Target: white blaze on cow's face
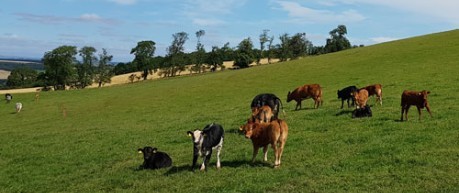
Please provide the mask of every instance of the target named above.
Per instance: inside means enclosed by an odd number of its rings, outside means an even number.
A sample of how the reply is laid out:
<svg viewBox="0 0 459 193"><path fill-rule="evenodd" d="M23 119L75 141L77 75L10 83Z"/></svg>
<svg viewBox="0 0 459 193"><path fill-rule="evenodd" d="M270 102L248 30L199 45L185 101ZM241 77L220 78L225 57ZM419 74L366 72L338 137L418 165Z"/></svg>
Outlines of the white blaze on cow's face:
<svg viewBox="0 0 459 193"><path fill-rule="evenodd" d="M192 135L193 143L199 143L201 141L202 135L202 131L198 130L196 130L192 132Z"/></svg>

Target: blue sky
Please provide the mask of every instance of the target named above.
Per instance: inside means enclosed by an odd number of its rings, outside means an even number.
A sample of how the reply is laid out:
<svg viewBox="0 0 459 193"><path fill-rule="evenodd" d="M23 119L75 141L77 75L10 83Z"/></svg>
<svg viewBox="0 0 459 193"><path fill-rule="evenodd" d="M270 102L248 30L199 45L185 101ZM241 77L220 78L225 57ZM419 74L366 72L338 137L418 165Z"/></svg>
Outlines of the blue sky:
<svg viewBox="0 0 459 193"><path fill-rule="evenodd" d="M166 55L166 48L172 43L172 34L183 31L189 34L189 39L186 44L186 52L192 52L196 46L195 32L202 29L205 33L201 40L208 52L213 45L221 47L228 41L233 48L245 38L250 37L255 46L259 48L259 36L264 29L270 29L269 34L275 37L274 43L279 43L278 36L284 34L306 33L307 38L315 45L323 45L331 30L342 24L347 26L348 38L353 45L369 45L408 37L456 29L459 25L459 1L454 0L291 0L2 0L0 4L0 57L21 57L42 58L44 53L62 45L71 45L79 47L92 46L101 51L102 47L114 56L114 61L128 62L134 57L128 52L140 41L149 40L156 42L156 55Z"/></svg>

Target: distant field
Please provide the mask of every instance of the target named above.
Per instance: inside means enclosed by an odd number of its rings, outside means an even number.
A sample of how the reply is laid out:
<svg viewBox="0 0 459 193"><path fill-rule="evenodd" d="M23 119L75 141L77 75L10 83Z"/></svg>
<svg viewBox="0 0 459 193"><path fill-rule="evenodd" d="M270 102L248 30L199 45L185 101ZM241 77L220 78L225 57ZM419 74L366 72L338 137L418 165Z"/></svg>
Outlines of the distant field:
<svg viewBox="0 0 459 193"><path fill-rule="evenodd" d="M34 101L34 93L15 94L12 103L6 104L4 100L0 100L0 192L459 192L459 105L456 101L459 97L459 30L418 37L287 62L199 75L152 80L97 89L48 92L41 92L39 101ZM271 148L268 154L268 162L262 162L261 152L255 164L251 164L252 144L238 132L237 128L246 121L250 112L249 104L255 95L266 92L274 93L282 99L286 116L282 116L290 126L289 135L282 160L282 166L278 169L271 168L274 158ZM225 129L225 140L222 152L222 170L215 169L215 154L211 160L211 166L208 172L189 172L192 159L192 144L185 131L201 128L212 122L220 123ZM336 91L349 85L364 86L380 82L383 86L383 106L376 105L373 97L368 101L372 105L373 117L361 119L350 119L351 109L339 109L341 101L337 100ZM408 122L400 122L400 95L404 89L420 90L425 89L432 91L429 97L434 118L430 118L423 109L424 119L419 122L416 108L411 108ZM313 104L310 99L303 102L304 109L294 112L295 104L285 102L287 92L305 83L320 83L324 88L324 105L318 109L312 109ZM143 160L136 149L150 144L172 156L174 167L155 171L137 170ZM20 114L14 113L14 102L22 102L24 107Z"/></svg>

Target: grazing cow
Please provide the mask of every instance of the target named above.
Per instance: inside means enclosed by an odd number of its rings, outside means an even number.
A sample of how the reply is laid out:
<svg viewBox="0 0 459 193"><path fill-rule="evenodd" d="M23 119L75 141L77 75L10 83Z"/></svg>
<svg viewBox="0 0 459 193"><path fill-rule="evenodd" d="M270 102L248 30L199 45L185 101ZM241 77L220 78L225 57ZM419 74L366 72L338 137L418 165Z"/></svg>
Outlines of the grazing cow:
<svg viewBox="0 0 459 193"><path fill-rule="evenodd" d="M350 106L349 100L352 100L352 106L356 105L355 104L355 101L352 95L352 93L356 92L359 89L355 86L349 86L347 87L337 91L338 99L341 99L342 101L341 110L343 107L345 99L346 101L347 99L348 109Z"/></svg>
<svg viewBox="0 0 459 193"><path fill-rule="evenodd" d="M381 84L373 84L375 85L370 85L362 88L365 89L368 91L368 96L371 96L376 95L376 102L378 102L379 100L381 107L382 105L382 88Z"/></svg>
<svg viewBox="0 0 459 193"><path fill-rule="evenodd" d="M275 95L270 93L263 93L265 94L260 94L254 97L251 104L252 114L256 113L257 109L263 106L268 105L271 109L273 114L272 118L275 119L277 119L278 118L279 108L282 107L282 103L280 99Z"/></svg>
<svg viewBox="0 0 459 193"><path fill-rule="evenodd" d="M256 121L263 123L268 123L272 121L270 120L274 120L274 116L272 111L270 107L268 105L264 105L264 106L258 108L254 108L256 109L252 111L252 115L251 120L253 122L258 122Z"/></svg>
<svg viewBox="0 0 459 193"><path fill-rule="evenodd" d="M322 89L320 85L318 84L311 84L307 85L308 84L296 88L294 91L290 92L289 90L287 97L287 102L289 102L294 99L297 103L295 110L297 110L301 109L301 101L305 99L312 98L313 98L314 102L314 109L320 107L318 106L323 104L322 97Z"/></svg>
<svg viewBox="0 0 459 193"><path fill-rule="evenodd" d="M407 118L408 111L411 105L415 105L417 108L419 115L419 120L421 120L421 109L426 108L432 118L432 113L431 113L429 104L427 100L427 97L429 93L430 95L430 91L422 90L424 91L409 91L405 90L402 94L401 99L401 105L402 109L401 114L401 121L403 121L403 115L405 112L405 120L409 121L408 120L408 116Z"/></svg>
<svg viewBox="0 0 459 193"><path fill-rule="evenodd" d="M139 148L138 151L139 153L143 153L144 161L140 168L145 169L157 169L161 168L170 167L172 164L172 160L167 153L157 151L157 148L149 147L151 146L147 146L143 148Z"/></svg>
<svg viewBox="0 0 459 193"><path fill-rule="evenodd" d="M22 109L23 106L22 103L18 102L18 104L17 102L15 106L16 110L16 113L19 113Z"/></svg>
<svg viewBox="0 0 459 193"><path fill-rule="evenodd" d="M355 109L352 113L352 118L370 117L372 117L372 113L371 109L369 105L367 105L363 108L361 108Z"/></svg>
<svg viewBox="0 0 459 193"><path fill-rule="evenodd" d="M270 144L274 151L275 157L274 168L279 167L281 163L281 159L284 147L287 139L288 133L288 126L285 121L281 120L280 118L269 123L248 123L240 127L239 129L244 132L246 138L251 139L253 146L253 153L252 162L254 162L257 154L260 147L263 147L264 159L262 160L267 161L267 157L268 145Z"/></svg>
<svg viewBox="0 0 459 193"><path fill-rule="evenodd" d="M352 94L356 103L356 108L364 108L366 106L368 98L368 91L365 89L361 89L357 91L356 91L353 93Z"/></svg>
<svg viewBox="0 0 459 193"><path fill-rule="evenodd" d="M11 94L7 93L5 95L5 99L8 104L13 98L13 96Z"/></svg>
<svg viewBox="0 0 459 193"><path fill-rule="evenodd" d="M193 155L193 159L192 170L194 171L198 157L199 156L203 157L203 162L201 166L200 170L207 170L207 166L211 157L212 151L215 148L217 152L217 168L221 168L220 157L220 153L223 145L224 131L222 126L218 124L213 123L206 126L202 131L197 129L193 131L188 131L187 134L191 137L194 144Z"/></svg>

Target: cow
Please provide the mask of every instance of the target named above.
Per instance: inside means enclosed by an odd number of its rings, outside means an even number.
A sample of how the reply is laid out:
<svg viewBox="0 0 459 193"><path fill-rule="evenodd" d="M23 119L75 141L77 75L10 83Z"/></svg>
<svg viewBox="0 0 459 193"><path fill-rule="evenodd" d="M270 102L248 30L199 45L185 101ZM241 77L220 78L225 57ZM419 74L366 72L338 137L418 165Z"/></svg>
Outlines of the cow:
<svg viewBox="0 0 459 193"><path fill-rule="evenodd" d="M18 102L18 104L17 102L15 106L16 110L16 113L19 113L22 109L23 106L22 103Z"/></svg>
<svg viewBox="0 0 459 193"><path fill-rule="evenodd" d="M270 107L268 105L264 105L264 106L258 108L254 108L256 109L252 111L251 121L254 122L268 123L272 121L270 120L274 120L274 116L272 111Z"/></svg>
<svg viewBox="0 0 459 193"><path fill-rule="evenodd" d="M407 118L408 111L411 105L415 105L417 108L419 115L419 120L421 120L421 109L426 108L432 118L432 114L430 110L430 106L427 100L427 97L429 93L430 95L430 91L422 90L424 91L410 91L406 90L402 92L401 101L401 109L402 107L401 114L401 121L403 121L403 115L405 112L405 120L408 121L408 116Z"/></svg>
<svg viewBox="0 0 459 193"><path fill-rule="evenodd" d="M282 154L287 139L288 133L288 126L286 122L280 119L271 121L270 123L265 123L249 122L239 128L242 132L243 131L246 138L251 139L253 146L253 152L252 163L254 162L257 155L260 147L263 147L263 151L264 155L263 161L267 161L267 157L268 145L271 145L274 151L275 157L274 168L280 167Z"/></svg>
<svg viewBox="0 0 459 193"><path fill-rule="evenodd" d="M360 108L356 109L352 112L352 118L370 117L372 117L372 113L371 109L369 105L365 105L365 107L364 108Z"/></svg>
<svg viewBox="0 0 459 193"><path fill-rule="evenodd" d="M142 169L157 169L169 167L172 165L172 160L167 153L157 151L157 148L146 146L146 147L138 149L138 153L143 153L144 161L142 165L139 167Z"/></svg>
<svg viewBox="0 0 459 193"><path fill-rule="evenodd" d="M251 103L252 114L255 114L258 108L259 108L266 105L270 107L272 111L273 115L272 118L277 120L280 106L283 109L281 100L275 95L270 93L262 93L264 94L260 94L254 97Z"/></svg>
<svg viewBox="0 0 459 193"><path fill-rule="evenodd" d="M314 102L314 108L318 108L319 106L323 104L322 97L322 89L320 85L318 84L306 84L297 88L293 91L291 92L289 91L287 95L287 102L294 100L298 103L297 104L295 110L297 110L301 109L301 101L305 99L312 98L313 98Z"/></svg>
<svg viewBox="0 0 459 193"><path fill-rule="evenodd" d="M13 96L11 94L7 93L5 95L5 99L8 104L13 98Z"/></svg>
<svg viewBox="0 0 459 193"><path fill-rule="evenodd" d="M344 105L344 101L347 100L348 107L349 109L350 105L349 101L352 100L352 106L356 105L355 104L355 101L352 95L352 93L353 93L359 89L355 86L349 86L347 87L337 91L338 99L341 99L342 101L341 109L342 109Z"/></svg>
<svg viewBox="0 0 459 193"><path fill-rule="evenodd" d="M368 99L368 95L369 95L367 90L365 89L360 89L360 90L353 92L352 95L356 103L356 108L364 108L366 106Z"/></svg>
<svg viewBox="0 0 459 193"><path fill-rule="evenodd" d="M194 171L198 157L198 156L203 157L203 162L201 166L200 170L207 170L207 166L211 157L213 148L217 150L217 169L221 168L220 155L221 150L223 145L224 133L223 127L220 125L215 123L211 123L213 124L206 125L203 130L196 129L196 130L187 132L188 136L192 137L193 145L194 143L193 152L193 157L192 170Z"/></svg>
<svg viewBox="0 0 459 193"><path fill-rule="evenodd" d="M362 88L362 89L366 89L368 92L368 96L371 96L376 95L376 102L380 101L379 102L382 107L382 88L381 84L373 84L375 85L370 85Z"/></svg>

